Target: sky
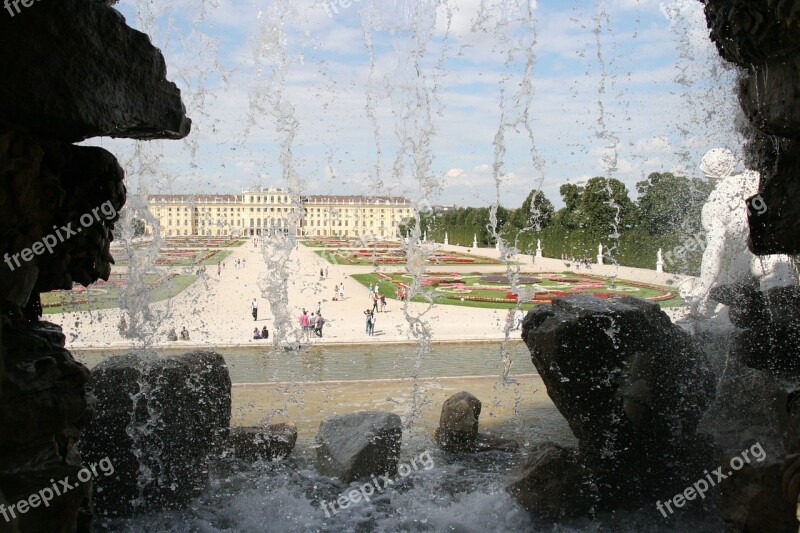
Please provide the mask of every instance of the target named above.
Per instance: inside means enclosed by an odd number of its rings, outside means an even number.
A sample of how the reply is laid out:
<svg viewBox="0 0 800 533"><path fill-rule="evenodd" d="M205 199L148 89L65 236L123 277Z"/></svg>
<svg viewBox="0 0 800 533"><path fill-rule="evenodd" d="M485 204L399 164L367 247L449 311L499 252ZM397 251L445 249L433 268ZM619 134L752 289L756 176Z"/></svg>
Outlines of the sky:
<svg viewBox="0 0 800 533"><path fill-rule="evenodd" d="M401 195L433 204L518 207L531 190L539 188L560 207L559 186L601 175L621 180L635 198L635 184L654 171L672 171L698 177L701 156L712 147L728 147L738 154L741 141L735 131L737 108L732 81L736 74L721 62L707 36L701 3L695 0L654 1L648 0L300 0L288 1L176 0L164 6L145 0L123 0L115 5L131 26L149 34L165 55L169 78L180 87L194 129L186 140L144 142L103 138L90 141L115 153L126 171L129 191L145 193L235 193L261 186L278 186L303 194Z"/></svg>

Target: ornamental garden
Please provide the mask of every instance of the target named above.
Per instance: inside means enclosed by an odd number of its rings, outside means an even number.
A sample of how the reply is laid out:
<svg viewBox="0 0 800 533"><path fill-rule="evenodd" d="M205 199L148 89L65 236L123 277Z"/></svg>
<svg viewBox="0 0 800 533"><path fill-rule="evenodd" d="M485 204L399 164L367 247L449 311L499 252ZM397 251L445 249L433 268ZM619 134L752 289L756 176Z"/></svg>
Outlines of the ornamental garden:
<svg viewBox="0 0 800 533"><path fill-rule="evenodd" d="M401 265L406 263L406 251L398 247L394 249L368 248L341 250L317 250L316 253L329 262L333 264L358 265ZM483 265L496 265L502 263L495 259L467 254L453 252L435 251L428 256L426 262L435 265L462 265L466 264Z"/></svg>
<svg viewBox="0 0 800 533"><path fill-rule="evenodd" d="M412 301L425 301L428 296L434 303L489 308L512 308L519 304L522 309L529 309L536 305L551 302L555 297L579 294L586 294L605 299L633 296L657 302L663 307L681 306L682 300L671 289L655 285L586 274L562 273L519 273L511 276L511 281L507 274L437 272L424 274L421 283L426 295L416 295ZM367 286L378 284L380 293L388 298L397 299L408 293L412 280L411 276L401 273L354 274L352 277Z"/></svg>

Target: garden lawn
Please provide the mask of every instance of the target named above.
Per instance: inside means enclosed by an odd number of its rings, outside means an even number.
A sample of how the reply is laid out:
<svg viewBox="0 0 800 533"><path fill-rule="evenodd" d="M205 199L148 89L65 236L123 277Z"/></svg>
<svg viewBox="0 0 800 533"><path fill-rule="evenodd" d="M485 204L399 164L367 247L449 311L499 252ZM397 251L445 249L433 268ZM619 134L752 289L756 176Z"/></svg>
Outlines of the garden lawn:
<svg viewBox="0 0 800 533"><path fill-rule="evenodd" d="M104 284L100 283L98 288L85 288L78 286L70 291L55 291L41 294L44 315L48 314L118 308L121 288L115 284ZM174 274L176 275L165 276L159 279L153 275L144 277L147 285L147 303L153 303L174 297L191 285L197 278L193 275Z"/></svg>

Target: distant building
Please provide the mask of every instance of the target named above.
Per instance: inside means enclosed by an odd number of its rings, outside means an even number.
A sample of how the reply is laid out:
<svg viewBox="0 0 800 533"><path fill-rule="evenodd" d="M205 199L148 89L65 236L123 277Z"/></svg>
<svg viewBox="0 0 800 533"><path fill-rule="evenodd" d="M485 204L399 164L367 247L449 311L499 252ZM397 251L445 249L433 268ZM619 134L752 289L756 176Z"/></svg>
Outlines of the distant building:
<svg viewBox="0 0 800 533"><path fill-rule="evenodd" d="M454 204L450 204L448 205L433 205L431 206L433 213L437 215L447 213L458 209L461 207Z"/></svg>
<svg viewBox="0 0 800 533"><path fill-rule="evenodd" d="M412 205L409 199L398 197L362 196L302 196L296 203L287 190L275 188L268 188L258 191L245 191L238 195L152 195L147 198L150 211L159 222L161 236L229 236L287 234L294 228L297 236L323 237L338 236L344 237L367 236L390 238L398 235L398 227L412 216ZM153 228L148 224L145 229L146 233L152 234Z"/></svg>

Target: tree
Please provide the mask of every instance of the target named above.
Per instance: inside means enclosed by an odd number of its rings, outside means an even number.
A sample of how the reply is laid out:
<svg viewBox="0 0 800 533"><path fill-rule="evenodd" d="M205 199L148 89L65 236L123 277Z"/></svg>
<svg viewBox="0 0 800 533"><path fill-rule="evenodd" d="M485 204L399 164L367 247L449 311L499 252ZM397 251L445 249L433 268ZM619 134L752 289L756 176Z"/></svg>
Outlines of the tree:
<svg viewBox="0 0 800 533"><path fill-rule="evenodd" d="M599 238L607 235L616 228L620 232L634 223L636 215L636 206L629 197L627 189L623 183L613 178L595 177L589 180L585 186L566 184L561 186L560 191L565 206L557 215L557 220L568 230L582 229Z"/></svg>
<svg viewBox="0 0 800 533"><path fill-rule="evenodd" d="M638 182L636 185L639 196L638 204L642 223L651 235L660 235L672 232L682 228L686 231L698 230L700 226L700 214L703 206L713 188L712 182L695 178L691 180L683 176L677 176L668 172L654 172L649 175L645 181Z"/></svg>
<svg viewBox="0 0 800 533"><path fill-rule="evenodd" d="M515 210L511 219L512 224L519 230L523 230L532 228L541 229L550 224L554 214L554 206L545 196L541 190L536 189L531 191L522 204L521 208Z"/></svg>

